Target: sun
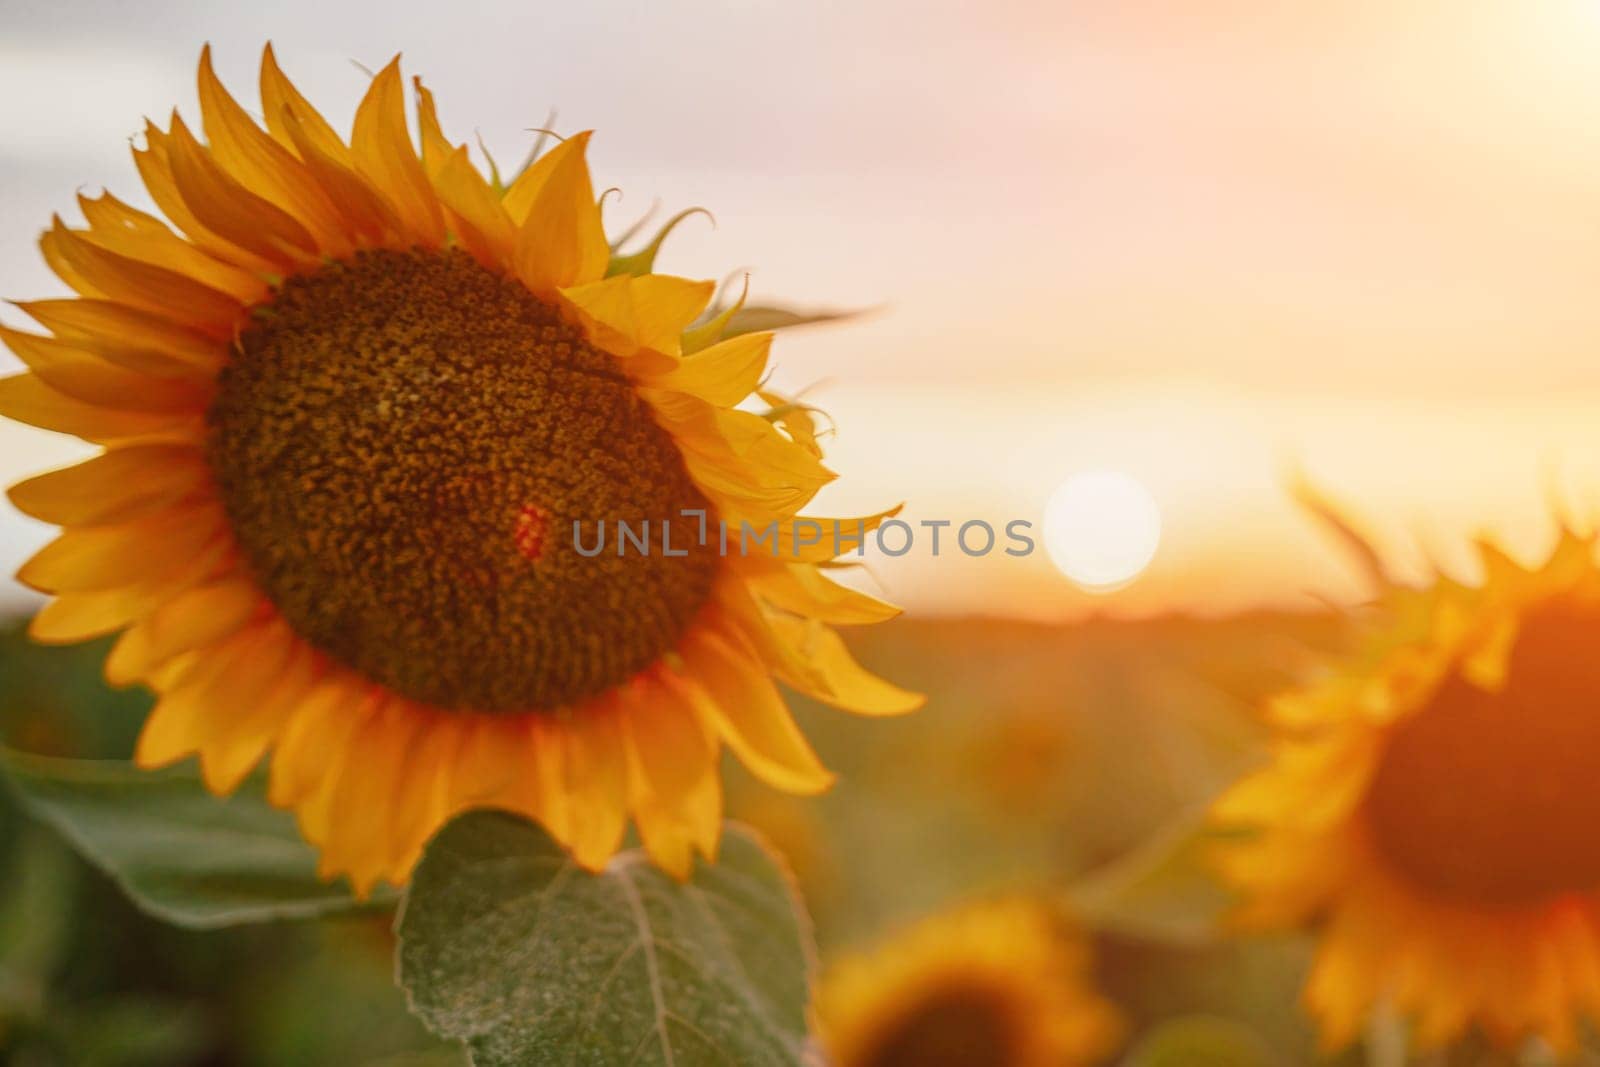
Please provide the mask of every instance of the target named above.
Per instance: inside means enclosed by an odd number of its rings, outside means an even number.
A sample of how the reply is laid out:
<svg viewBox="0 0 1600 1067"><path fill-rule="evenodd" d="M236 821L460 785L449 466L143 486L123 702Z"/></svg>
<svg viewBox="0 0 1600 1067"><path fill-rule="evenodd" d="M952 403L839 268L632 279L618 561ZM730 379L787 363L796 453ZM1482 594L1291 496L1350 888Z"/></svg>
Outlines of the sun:
<svg viewBox="0 0 1600 1067"><path fill-rule="evenodd" d="M1072 475L1057 488L1048 501L1044 512L1043 541L1052 561L1067 578L1085 590L1098 593L1111 592L1132 582L1148 567L1158 549L1161 533L1161 515L1155 500L1146 488L1124 472L1090 471Z"/></svg>

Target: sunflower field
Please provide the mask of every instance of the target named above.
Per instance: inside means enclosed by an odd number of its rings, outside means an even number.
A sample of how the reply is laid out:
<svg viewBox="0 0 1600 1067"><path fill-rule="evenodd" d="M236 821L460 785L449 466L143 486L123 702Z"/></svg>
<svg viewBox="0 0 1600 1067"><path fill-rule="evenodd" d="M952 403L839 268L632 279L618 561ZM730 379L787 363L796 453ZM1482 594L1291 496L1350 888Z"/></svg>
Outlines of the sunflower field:
<svg viewBox="0 0 1600 1067"><path fill-rule="evenodd" d="M1272 489L1360 595L1281 597L1245 610L1086 611L1046 622L983 584L966 611L908 611L876 572L914 550L970 561L1043 554L1088 602L1114 604L1162 560L1163 501L1121 471L1080 472L1031 521L921 520L886 477L869 507L836 508L823 490L848 471L850 420L777 372L787 346L847 341L871 315L754 297L738 263L725 283L667 272L662 251L703 209L627 217L584 129L549 120L519 165L502 165L399 58L366 70L352 116L315 103L265 45L249 92L225 83L206 44L193 71L198 107L147 120L131 144L134 192L80 190L36 240L58 295L16 299L0 331L20 370L0 379L6 432L71 440L75 462L25 456L8 502L49 537L27 553L0 637L0 1056L17 1065L271 1064L634 1067L1208 1067L1600 1064L1600 562L1595 531L1577 506L1533 555L1488 535L1455 538L1466 564L1412 566L1341 493L1287 464ZM1246 581L1251 553L1236 549L1222 579Z"/></svg>

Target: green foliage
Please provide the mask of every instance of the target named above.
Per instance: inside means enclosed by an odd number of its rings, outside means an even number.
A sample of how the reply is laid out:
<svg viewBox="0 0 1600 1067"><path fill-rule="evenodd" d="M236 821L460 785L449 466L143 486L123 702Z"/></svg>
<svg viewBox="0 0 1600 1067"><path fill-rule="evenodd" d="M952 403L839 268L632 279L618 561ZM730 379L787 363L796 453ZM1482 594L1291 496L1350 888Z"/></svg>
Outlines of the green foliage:
<svg viewBox="0 0 1600 1067"><path fill-rule="evenodd" d="M787 798L755 784L729 761L729 811L757 826L792 859L828 947L868 944L891 927L985 892L1065 890L1097 938L1098 982L1131 1021L1131 1064L1160 1067L1172 1047L1212 1055L1211 1025L1259 1039L1275 1064L1320 1063L1298 999L1311 947L1304 938L1230 940L1210 936L1220 897L1205 876L1205 838L1192 814L1264 754L1252 707L1337 632L1323 618L1265 616L1228 620L1162 620L1055 627L996 621L903 622L850 634L864 663L931 694L927 710L898 721L867 721L796 699L806 732L842 780L823 798ZM149 919L0 791L0 1062L227 1063L428 1067L461 1062L465 1053L425 1034L391 984L394 946L383 916L355 911L337 922L241 925L195 933ZM25 762L35 771L74 767L118 778L105 792L49 772L42 800L25 787L10 792L63 829L88 813L93 863L139 894L156 885L155 911L197 908L213 922L338 912L353 904L340 888L322 885L289 816L267 808L255 783L227 802L210 797L186 769L147 775L124 764ZM126 758L149 699L142 691L111 692L98 680L105 643L45 649L0 632L0 733L18 748ZM480 858L492 927L509 937L553 888L561 903L545 922L569 939L592 934L568 886L509 892L527 850ZM432 992L433 1010L455 1018L480 1060L511 1032L491 1033L492 1009L467 1010L468 994L489 996L520 957L485 955L483 987L448 982ZM682 891L633 860L597 880L571 872L562 881L590 883L601 921L617 925L617 875L660 880L640 897L669 918ZM575 1025L565 988L599 985L598 965L539 970L527 988L563 1007L546 1026ZM752 877L723 869L754 845L734 835L722 866L699 874L770 897L770 863L754 859ZM796 993L777 1002L786 1064L800 1054L803 976ZM476 931L451 939L463 970L488 935ZM607 1063L575 1037L554 1062ZM609 1012L614 990L643 964L635 947L600 1001ZM804 974L793 949L786 964L752 964L752 974ZM666 946L683 944L676 928L651 926ZM678 1067L705 1061L687 1046L676 1050ZM1370 1062L1360 1047L1331 1064ZM662 1062L660 1051L645 1043L639 1061ZM127 880L121 868L141 869L152 881ZM804 920L794 918L795 942L808 939ZM147 816L181 823L158 830ZM620 1029L606 1016L603 1037Z"/></svg>
<svg viewBox="0 0 1600 1067"><path fill-rule="evenodd" d="M717 865L701 865L687 884L677 884L637 852L623 853L598 876L583 872L537 825L501 812L472 812L455 820L431 841L415 874L400 916L399 976L415 1010L435 1032L467 1042L475 1063L486 1067L557 1062L582 1067L634 1065L778 1067L801 1064L806 1038L805 1012L813 962L809 923L781 867L750 833L734 826L726 829Z"/></svg>
<svg viewBox="0 0 1600 1067"><path fill-rule="evenodd" d="M183 927L206 928L272 920L315 917L361 906L344 887L317 878L315 853L301 838L291 816L268 805L260 781L249 782L230 798L220 800L207 792L196 773L189 766L148 773L121 761L68 760L2 751L0 767L27 810L62 834L88 861L113 878L145 912Z"/></svg>

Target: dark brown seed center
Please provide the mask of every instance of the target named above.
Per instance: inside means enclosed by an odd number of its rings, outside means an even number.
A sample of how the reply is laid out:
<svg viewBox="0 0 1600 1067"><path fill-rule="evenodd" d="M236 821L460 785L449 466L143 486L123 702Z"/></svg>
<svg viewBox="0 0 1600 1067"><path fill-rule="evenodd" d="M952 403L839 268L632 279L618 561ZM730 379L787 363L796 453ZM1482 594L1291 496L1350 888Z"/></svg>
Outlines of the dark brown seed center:
<svg viewBox="0 0 1600 1067"><path fill-rule="evenodd" d="M211 459L238 542L262 587L291 626L315 647L389 689L437 708L491 712L557 709L591 697L635 674L670 649L708 597L718 560L685 534L698 525L679 511L708 506L685 472L681 455L609 355L594 348L549 305L461 252L369 251L288 281L242 337L211 410ZM608 549L592 559L574 550L573 522L582 522L584 546L593 547L597 522L659 525L669 518L682 556Z"/></svg>
<svg viewBox="0 0 1600 1067"><path fill-rule="evenodd" d="M1016 1021L998 996L978 990L950 990L916 1006L886 1031L878 1043L861 1059L862 1067L1004 1067L1021 1061Z"/></svg>
<svg viewBox="0 0 1600 1067"><path fill-rule="evenodd" d="M1557 603L1527 616L1511 653L1507 684L1500 693L1486 693L1457 675L1450 676L1426 706L1395 729L1369 791L1364 810L1377 847L1392 864L1425 889L1458 903L1501 908L1531 904L1565 892L1600 891L1600 847L1594 834L1600 820L1600 704L1600 660L1592 652L1600 638L1600 612L1591 606Z"/></svg>

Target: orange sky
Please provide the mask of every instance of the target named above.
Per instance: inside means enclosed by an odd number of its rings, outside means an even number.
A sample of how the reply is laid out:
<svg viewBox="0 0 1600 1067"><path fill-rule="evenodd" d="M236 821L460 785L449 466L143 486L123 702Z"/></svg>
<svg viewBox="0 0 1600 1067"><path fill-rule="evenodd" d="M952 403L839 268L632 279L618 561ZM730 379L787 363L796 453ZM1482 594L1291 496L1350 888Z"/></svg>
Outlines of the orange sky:
<svg viewBox="0 0 1600 1067"><path fill-rule="evenodd" d="M383 5L384 17L311 2L217 11L197 2L63 14L41 4L9 12L0 75L0 293L29 297L57 291L32 251L33 234L84 185L136 198L125 138L175 101L193 116L192 65L202 39L215 43L220 71L248 98L260 42L272 36L287 67L330 114L347 120L363 83L350 58L375 66L399 49L439 94L446 126L465 135L475 126L510 159L554 104L561 129L594 128L598 179L625 191L617 218L663 201L712 207L719 227L687 223L662 266L696 276L752 265L755 291L821 305L883 305L871 321L780 342L778 381L811 393L841 424L833 465L846 476L824 499L842 508L907 498L913 517L1034 517L1055 483L1084 467L1124 469L1150 487L1165 513L1166 540L1145 578L1093 603L1052 573L1047 561L911 556L873 566L887 592L918 610L1061 616L1087 611L1223 610L1358 591L1348 570L1284 502L1277 476L1291 455L1360 509L1400 552L1406 530L1422 530L1444 556L1474 527L1494 526L1531 549L1548 530L1544 472L1558 468L1573 498L1600 497L1600 299L1600 0L1288 3L653 4L616 2L576 6L455 3L442 23L424 3ZM0 432L0 476L66 458L66 443L9 428ZM0 523L0 553L10 569L48 532L11 515Z"/></svg>

